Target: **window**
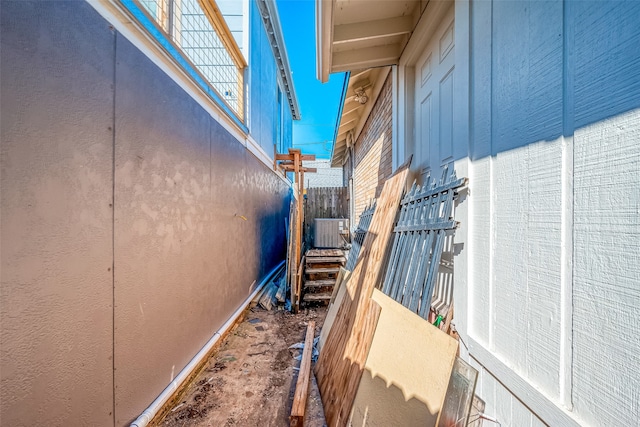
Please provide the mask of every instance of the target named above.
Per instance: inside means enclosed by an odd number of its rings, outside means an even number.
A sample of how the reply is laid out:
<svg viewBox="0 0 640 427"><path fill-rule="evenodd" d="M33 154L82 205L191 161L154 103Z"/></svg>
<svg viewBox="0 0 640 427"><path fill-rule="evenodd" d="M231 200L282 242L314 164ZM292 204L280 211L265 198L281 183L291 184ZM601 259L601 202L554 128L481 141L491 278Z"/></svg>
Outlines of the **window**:
<svg viewBox="0 0 640 427"><path fill-rule="evenodd" d="M194 76L199 83L203 83L215 92L216 97L223 101L243 123L245 118L244 73L247 63L215 0L126 0L121 0L135 15L135 9L144 10L164 36L175 46L183 57L182 65Z"/></svg>

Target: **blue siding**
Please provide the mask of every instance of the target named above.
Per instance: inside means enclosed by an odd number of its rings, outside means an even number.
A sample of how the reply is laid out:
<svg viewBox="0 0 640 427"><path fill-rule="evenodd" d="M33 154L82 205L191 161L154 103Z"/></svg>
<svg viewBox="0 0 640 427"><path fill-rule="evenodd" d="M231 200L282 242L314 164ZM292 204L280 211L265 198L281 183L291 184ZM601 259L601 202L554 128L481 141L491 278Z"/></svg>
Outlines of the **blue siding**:
<svg viewBox="0 0 640 427"><path fill-rule="evenodd" d="M273 152L273 145L276 141L276 120L278 116L277 91L278 85L277 77L279 72L257 5L252 0L250 8L250 23L251 27L249 73L249 99L250 111L249 126L251 135L257 141L267 154L271 156ZM285 148L291 146L292 121L290 108L284 107L284 132ZM283 104L287 105L285 92L283 94Z"/></svg>

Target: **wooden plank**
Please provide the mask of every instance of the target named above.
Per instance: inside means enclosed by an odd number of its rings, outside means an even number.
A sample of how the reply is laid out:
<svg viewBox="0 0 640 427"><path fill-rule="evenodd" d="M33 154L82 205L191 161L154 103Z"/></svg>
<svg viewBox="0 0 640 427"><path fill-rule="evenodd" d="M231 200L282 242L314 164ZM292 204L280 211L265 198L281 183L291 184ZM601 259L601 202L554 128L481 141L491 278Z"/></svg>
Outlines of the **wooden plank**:
<svg viewBox="0 0 640 427"><path fill-rule="evenodd" d="M344 251L343 251L339 249L311 249L306 252L306 256L309 257L325 257L325 256L329 257L334 256L344 256Z"/></svg>
<svg viewBox="0 0 640 427"><path fill-rule="evenodd" d="M323 280L317 280L305 281L305 285L304 283L305 288L310 287L308 288L315 287L321 287L334 286L336 282L336 279L325 279Z"/></svg>
<svg viewBox="0 0 640 427"><path fill-rule="evenodd" d="M290 426L293 427L303 426L309 385L311 366L311 361L313 350L313 344L315 333L315 321L309 321L307 329L304 347L297 380L290 419Z"/></svg>
<svg viewBox="0 0 640 427"><path fill-rule="evenodd" d="M289 154L276 154L275 156L275 160L278 161L293 161L294 157L293 155ZM313 161L317 160L315 155L302 154L300 157L302 161Z"/></svg>
<svg viewBox="0 0 640 427"><path fill-rule="evenodd" d="M340 271L337 276L333 288L330 304L333 304L336 299L338 293L343 284L347 281L350 276L350 272L344 268L341 268Z"/></svg>
<svg viewBox="0 0 640 427"><path fill-rule="evenodd" d="M288 172L295 171L297 165L292 164L288 163L282 163L278 165L283 169L283 170ZM302 172L315 173L317 172L317 168L299 167L298 166L298 170Z"/></svg>
<svg viewBox="0 0 640 427"><path fill-rule="evenodd" d="M304 274L304 269L305 257L303 256L298 268L296 285L297 289L296 293L297 297L296 304L296 310L297 312L297 307L299 307L302 293L302 281Z"/></svg>
<svg viewBox="0 0 640 427"><path fill-rule="evenodd" d="M360 255L349 280L345 285L347 293L344 297L321 352L315 370L329 427L341 427L347 424L349 413L353 404L381 308L371 299L371 295L379 280L380 272L407 179L409 164L406 164L385 182L368 232L363 243Z"/></svg>
<svg viewBox="0 0 640 427"><path fill-rule="evenodd" d="M288 262L289 268L289 277L288 277L290 289L290 298L292 311L296 311L295 302L297 299L296 293L297 273L297 258L296 251L298 247L297 239L298 237L297 227L298 223L297 218L297 204L293 199L291 203L290 224L290 254Z"/></svg>
<svg viewBox="0 0 640 427"><path fill-rule="evenodd" d="M330 273L337 273L341 270L340 269L339 267L333 267L329 268L308 268L305 270L306 274Z"/></svg>
<svg viewBox="0 0 640 427"><path fill-rule="evenodd" d="M324 292L322 293L306 293L303 298L304 301L330 301L332 296L332 292Z"/></svg>
<svg viewBox="0 0 640 427"><path fill-rule="evenodd" d="M345 264L346 260L344 256L339 256L341 257L307 257L307 265L315 264L320 263L340 263Z"/></svg>

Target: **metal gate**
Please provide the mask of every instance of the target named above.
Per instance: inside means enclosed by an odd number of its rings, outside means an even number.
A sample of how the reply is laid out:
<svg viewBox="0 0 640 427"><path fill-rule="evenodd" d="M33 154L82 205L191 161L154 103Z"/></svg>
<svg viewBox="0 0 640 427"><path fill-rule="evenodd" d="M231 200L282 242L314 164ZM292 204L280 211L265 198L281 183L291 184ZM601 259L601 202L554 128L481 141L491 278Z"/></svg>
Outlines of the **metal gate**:
<svg viewBox="0 0 640 427"><path fill-rule="evenodd" d="M440 181L432 180L430 176L422 187L414 183L408 194L403 198L398 222L394 230L394 239L382 288L383 292L409 309L426 319L429 314L436 279L446 238L459 224L452 219L453 206L456 190L468 183L466 178L457 178L454 172L445 167ZM440 303L447 298L444 294L435 299ZM441 288L441 292L451 294L450 289Z"/></svg>

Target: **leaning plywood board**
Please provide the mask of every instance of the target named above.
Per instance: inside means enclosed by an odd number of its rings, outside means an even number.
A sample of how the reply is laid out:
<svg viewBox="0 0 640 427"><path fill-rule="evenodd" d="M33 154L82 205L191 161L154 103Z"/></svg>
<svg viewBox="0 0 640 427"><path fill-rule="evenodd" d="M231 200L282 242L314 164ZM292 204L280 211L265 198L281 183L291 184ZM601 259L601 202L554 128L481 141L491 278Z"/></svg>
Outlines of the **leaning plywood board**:
<svg viewBox="0 0 640 427"><path fill-rule="evenodd" d="M329 331L331 328L343 299L346 292L346 284L348 281L351 273L343 268L342 267L335 283L331 299L327 311L321 332L319 338L317 346L318 350L321 352L324 344L326 341Z"/></svg>
<svg viewBox="0 0 640 427"><path fill-rule="evenodd" d="M377 208L359 254L358 260L349 280L345 286L346 293L339 307L333 325L329 331L317 364L315 371L329 427L345 426L356 394L375 328L374 315L379 312L379 306L370 298L374 288L377 284L402 195L405 187L408 173L408 165L400 168L396 174L386 181L377 204Z"/></svg>
<svg viewBox="0 0 640 427"><path fill-rule="evenodd" d="M349 421L351 425L364 426L435 426L437 418L443 404L456 354L458 344L454 339L384 294L376 289L371 298L381 306L381 313L365 365L365 369L357 391Z"/></svg>

